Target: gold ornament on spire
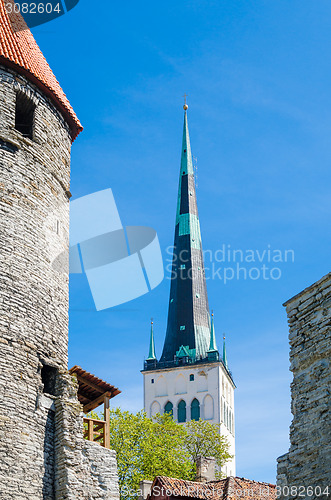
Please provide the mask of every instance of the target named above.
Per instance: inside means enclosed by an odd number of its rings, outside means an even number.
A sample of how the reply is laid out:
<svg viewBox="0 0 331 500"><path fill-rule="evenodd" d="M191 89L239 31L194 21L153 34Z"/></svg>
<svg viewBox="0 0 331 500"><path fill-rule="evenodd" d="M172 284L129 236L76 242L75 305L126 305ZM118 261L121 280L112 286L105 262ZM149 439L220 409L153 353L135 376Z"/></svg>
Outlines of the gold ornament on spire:
<svg viewBox="0 0 331 500"><path fill-rule="evenodd" d="M186 102L186 98L189 96L185 93L183 97L184 97L184 104L183 108L186 112L188 108L188 106Z"/></svg>

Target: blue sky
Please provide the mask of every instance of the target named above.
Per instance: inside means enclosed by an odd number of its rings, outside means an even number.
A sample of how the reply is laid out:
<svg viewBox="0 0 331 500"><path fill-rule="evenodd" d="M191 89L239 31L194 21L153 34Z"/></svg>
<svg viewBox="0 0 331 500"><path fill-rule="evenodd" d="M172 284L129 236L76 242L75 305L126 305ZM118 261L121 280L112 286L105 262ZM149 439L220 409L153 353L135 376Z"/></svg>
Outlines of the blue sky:
<svg viewBox="0 0 331 500"><path fill-rule="evenodd" d="M109 187L113 190L123 224L151 226L157 231L164 256L173 239L183 120L182 95L188 93L191 146L198 165L198 202L204 249L214 253L224 245L243 250L290 249L294 251L294 261L272 264L282 270L280 279L236 280L208 279L209 305L214 309L218 345L226 332L229 364L236 382L236 423L237 475L261 481L275 481L277 457L288 450L288 431L291 418L289 385L291 380L288 358L288 330L283 302L329 272L330 228L331 95L330 91L331 63L329 53L331 38L331 5L329 1L211 0L152 2L91 2L81 0L77 7L63 17L32 31L85 128L73 146L71 190L75 198ZM77 364L118 386L123 392L112 403L133 411L141 409L143 404L141 367L148 350L149 320L154 316L157 353L161 353L166 326L169 279L150 293L125 305L96 313L86 282L82 276L72 276L70 286L70 365Z"/></svg>

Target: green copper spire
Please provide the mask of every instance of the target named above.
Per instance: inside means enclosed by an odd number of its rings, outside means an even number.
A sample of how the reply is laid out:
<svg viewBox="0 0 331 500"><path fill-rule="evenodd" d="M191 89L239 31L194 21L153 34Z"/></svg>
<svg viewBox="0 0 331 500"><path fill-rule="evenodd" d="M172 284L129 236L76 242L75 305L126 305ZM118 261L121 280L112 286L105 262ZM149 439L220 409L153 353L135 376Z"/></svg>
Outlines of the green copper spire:
<svg viewBox="0 0 331 500"><path fill-rule="evenodd" d="M177 208L173 252L172 276L171 280L166 337L160 363L173 363L182 346L188 346L191 353L195 352L195 362L209 358L208 350L210 343L211 326L203 258L203 254L194 177L187 113L188 105L184 103L184 118ZM213 359L218 357L218 352L213 351ZM194 359L192 353L190 362Z"/></svg>
<svg viewBox="0 0 331 500"><path fill-rule="evenodd" d="M228 367L226 351L225 336L222 338L224 339L223 346L223 363L226 369L227 368L228 370Z"/></svg>
<svg viewBox="0 0 331 500"><path fill-rule="evenodd" d="M150 340L149 355L147 359L147 361L149 361L156 360L155 349L154 337L153 326L153 320L151 320L151 325Z"/></svg>
<svg viewBox="0 0 331 500"><path fill-rule="evenodd" d="M215 332L214 325L214 315L212 310L211 320L210 339L209 349L207 352L208 360L211 361L219 361L219 353L216 344Z"/></svg>
<svg viewBox="0 0 331 500"><path fill-rule="evenodd" d="M189 174L193 174L193 166L191 149L189 133L187 117L187 111L185 110L184 116L183 137L182 144L181 167L181 175Z"/></svg>
<svg viewBox="0 0 331 500"><path fill-rule="evenodd" d="M215 336L214 323L214 315L212 310L211 326L211 330L210 341L209 351L217 351L216 340Z"/></svg>

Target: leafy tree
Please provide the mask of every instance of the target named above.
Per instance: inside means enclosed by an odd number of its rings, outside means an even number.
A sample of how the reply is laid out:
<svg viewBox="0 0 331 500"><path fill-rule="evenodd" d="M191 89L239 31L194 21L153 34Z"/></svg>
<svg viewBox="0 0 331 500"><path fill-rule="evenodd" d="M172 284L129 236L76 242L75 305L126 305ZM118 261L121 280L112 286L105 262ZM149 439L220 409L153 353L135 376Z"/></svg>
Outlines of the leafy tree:
<svg viewBox="0 0 331 500"><path fill-rule="evenodd" d="M186 423L185 448L189 454L191 461L194 465L194 473L195 475L198 456L209 457L214 457L219 470L232 457L229 452L229 444L226 438L220 434L220 428L219 424L212 424L199 418L198 421L193 420ZM216 477L221 478L222 474L216 471Z"/></svg>
<svg viewBox="0 0 331 500"><path fill-rule="evenodd" d="M214 457L220 468L231 456L228 451L229 445L224 437L220 436L219 425L200 420L187 422L186 424L178 424L169 413L155 415L152 420L142 411L135 414L117 409L111 409L110 414L110 448L116 450L121 495L123 499L133 498L135 493L139 491L139 481L144 480L153 480L157 475L161 475L189 480L194 480L196 472L196 464L198 455ZM99 416L94 412L88 416L92 418L103 418L103 414Z"/></svg>
<svg viewBox="0 0 331 500"><path fill-rule="evenodd" d="M148 418L143 411L135 414L117 409L111 411L110 428L110 447L116 451L119 475L119 484L122 492L126 489L138 491L140 480L153 480L155 476L160 474L179 478L191 477L192 471L192 465L190 461L188 451L182 446L185 439L185 429L177 424L169 414L159 415L153 420Z"/></svg>

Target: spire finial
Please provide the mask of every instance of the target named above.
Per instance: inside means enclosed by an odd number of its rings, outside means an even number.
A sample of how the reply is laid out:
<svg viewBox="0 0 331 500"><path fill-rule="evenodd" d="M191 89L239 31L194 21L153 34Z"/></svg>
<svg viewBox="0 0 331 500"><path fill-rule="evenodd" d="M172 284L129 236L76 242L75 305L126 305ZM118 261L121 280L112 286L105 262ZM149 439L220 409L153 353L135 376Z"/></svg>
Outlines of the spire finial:
<svg viewBox="0 0 331 500"><path fill-rule="evenodd" d="M151 327L150 338L149 355L147 359L147 361L156 360L155 349L154 335L153 326L153 318L151 318Z"/></svg>
<svg viewBox="0 0 331 500"><path fill-rule="evenodd" d="M227 360L226 347L225 341L226 337L225 336L225 332L223 335L223 363L226 369L228 369L228 364Z"/></svg>
<svg viewBox="0 0 331 500"><path fill-rule="evenodd" d="M184 104L183 108L186 112L188 108L188 106L186 100L186 99L188 96L186 93L183 95L184 99Z"/></svg>
<svg viewBox="0 0 331 500"><path fill-rule="evenodd" d="M216 340L215 336L214 321L214 313L212 309L211 320L211 329L210 340L209 351L217 351Z"/></svg>

